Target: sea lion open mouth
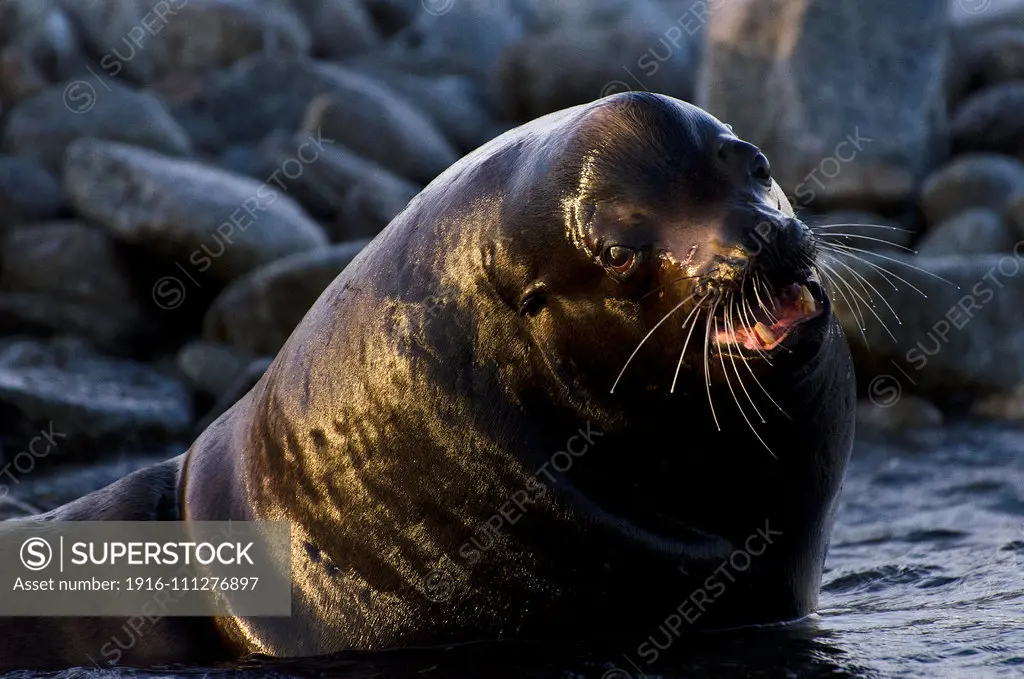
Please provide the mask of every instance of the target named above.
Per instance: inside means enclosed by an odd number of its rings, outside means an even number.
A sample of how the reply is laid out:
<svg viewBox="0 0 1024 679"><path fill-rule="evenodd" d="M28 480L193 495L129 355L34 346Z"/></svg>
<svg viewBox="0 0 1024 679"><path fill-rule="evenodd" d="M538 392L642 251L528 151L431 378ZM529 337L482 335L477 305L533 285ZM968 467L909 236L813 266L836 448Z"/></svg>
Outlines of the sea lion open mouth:
<svg viewBox="0 0 1024 679"><path fill-rule="evenodd" d="M718 348L739 348L755 352L767 352L780 348L796 327L821 316L827 308L827 299L821 286L815 281L809 279L802 282L796 282L783 286L769 297L754 288L745 296L739 311L728 316L726 305L721 305L716 317L716 325L712 339ZM752 297L755 304L748 303Z"/></svg>

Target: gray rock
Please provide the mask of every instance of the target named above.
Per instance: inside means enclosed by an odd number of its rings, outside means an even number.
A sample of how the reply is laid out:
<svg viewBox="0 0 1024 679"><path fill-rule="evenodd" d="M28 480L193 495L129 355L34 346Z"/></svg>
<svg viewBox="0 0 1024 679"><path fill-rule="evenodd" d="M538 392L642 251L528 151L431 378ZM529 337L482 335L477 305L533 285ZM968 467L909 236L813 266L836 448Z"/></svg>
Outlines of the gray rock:
<svg viewBox="0 0 1024 679"><path fill-rule="evenodd" d="M0 344L0 405L5 433L18 432L23 439L42 430L52 431L55 450L61 455L94 456L108 446L145 445L179 439L188 430L192 420L190 395L182 383L139 363L99 356L80 343L64 341L40 342L24 340L8 340Z"/></svg>
<svg viewBox="0 0 1024 679"><path fill-rule="evenodd" d="M376 61L404 71L422 74L460 74L470 76L483 85L494 71L506 46L523 36L527 17L522 3L515 0L489 0L485 2L461 2L457 0L423 0L421 7L413 16L411 23L389 41L386 48L375 53L373 57Z"/></svg>
<svg viewBox="0 0 1024 679"><path fill-rule="evenodd" d="M203 338L209 341L220 342L256 356L274 356L318 297L367 243L363 241L336 245L316 252L299 254L268 265L229 285L212 304L203 322Z"/></svg>
<svg viewBox="0 0 1024 679"><path fill-rule="evenodd" d="M0 103L9 107L44 90L48 82L62 81L84 72L85 61L81 53L78 37L69 19L54 0L4 0L0 5Z"/></svg>
<svg viewBox="0 0 1024 679"><path fill-rule="evenodd" d="M12 110L4 123L0 144L5 152L36 159L52 171L59 171L66 147L79 138L90 137L123 142L152 149L170 155L191 155L192 148L186 133L173 119L160 101L153 95L128 89L112 81L88 83L79 81L48 89L36 96L21 103Z"/></svg>
<svg viewBox="0 0 1024 679"><path fill-rule="evenodd" d="M839 243L870 250L902 250L908 248L914 240L915 232L905 227L899 222L873 213L854 211L839 211L810 217L804 220L814 231L817 237L825 243Z"/></svg>
<svg viewBox="0 0 1024 679"><path fill-rule="evenodd" d="M990 30L964 30L954 35L953 48L951 58L948 91L950 101L958 104L970 94L997 85L1024 79L1024 28L1000 26Z"/></svg>
<svg viewBox="0 0 1024 679"><path fill-rule="evenodd" d="M117 351L146 334L144 310L133 289L130 272L113 239L100 228L76 222L55 222L13 228L0 238L0 317L5 327L82 336L103 349Z"/></svg>
<svg viewBox="0 0 1024 679"><path fill-rule="evenodd" d="M1009 391L984 397L971 404L970 415L987 419L1008 422L1019 422L1024 421L1024 382Z"/></svg>
<svg viewBox="0 0 1024 679"><path fill-rule="evenodd" d="M836 293L832 299L858 360L858 380L885 392L914 391L925 395L946 396L950 393L977 395L1004 392L1024 381L1024 319L1019 312L1024 303L1024 259L1010 255L975 255L935 258L891 256L930 273L926 274L888 260L875 259L875 263L906 279L906 284L888 275L893 284L887 283L882 273L856 262L850 262L868 281L875 285L899 316L899 324L876 297L874 308L896 338L894 343L878 320L861 303L864 331L862 336L857 316L849 309L849 301ZM933 277L940 276L953 285Z"/></svg>
<svg viewBox="0 0 1024 679"><path fill-rule="evenodd" d="M283 54L303 54L309 51L311 39L303 24L286 3L275 0L175 0L166 4L168 10L160 11L152 0L62 0L65 9L81 28L91 52L98 55L98 63L104 74L113 77L126 76L140 83L151 83L179 69L196 70L225 67L250 54L264 52Z"/></svg>
<svg viewBox="0 0 1024 679"><path fill-rule="evenodd" d="M263 184L194 162L167 158L146 150L115 143L85 139L69 147L64 173L65 185L77 210L105 227L122 241L142 246L194 271L229 280L276 259L324 245L327 239L318 225L309 219L277 184Z"/></svg>
<svg viewBox="0 0 1024 679"><path fill-rule="evenodd" d="M63 190L55 177L45 169L30 159L0 156L0 228L20 223L46 220L60 216L66 206L66 200Z"/></svg>
<svg viewBox="0 0 1024 679"><path fill-rule="evenodd" d="M261 140L276 130L296 131L301 128L315 134L321 125L323 136L332 139L410 179L423 182L429 181L459 156L426 116L385 86L348 68L308 59L254 56L240 62L230 69L213 77L202 92L190 105L191 115L214 121L221 131L223 144L250 144ZM315 100L318 96L333 94L340 105L324 105L336 99Z"/></svg>
<svg viewBox="0 0 1024 679"><path fill-rule="evenodd" d="M363 0L362 3L368 11L381 34L386 37L393 36L409 26L417 15L424 10L421 0Z"/></svg>
<svg viewBox="0 0 1024 679"><path fill-rule="evenodd" d="M1024 189L1010 197L1007 201L1003 214L1011 230L1012 237L1016 240L1024 240Z"/></svg>
<svg viewBox="0 0 1024 679"><path fill-rule="evenodd" d="M918 245L918 253L923 256L936 257L951 255L962 255L1008 253L1012 251L1015 240L1002 216L998 213L985 208L972 208L956 215L927 231Z"/></svg>
<svg viewBox="0 0 1024 679"><path fill-rule="evenodd" d="M247 369L252 357L221 343L198 340L189 343L180 349L177 355L177 367L195 390L218 398L230 388Z"/></svg>
<svg viewBox="0 0 1024 679"><path fill-rule="evenodd" d="M515 120L527 120L551 112L627 90L649 90L688 100L693 98L698 43L692 34L674 23L677 18L651 2L629 4L630 11L617 20L604 23L592 22L582 26L575 22L567 22L545 33L529 35L509 46L503 54L493 90L503 115Z"/></svg>
<svg viewBox="0 0 1024 679"><path fill-rule="evenodd" d="M375 236L402 210L421 188L341 146L326 146L315 161L305 166L303 172L293 179L282 177L289 194L302 204L312 215L332 225L326 229L332 242L342 242ZM294 155L296 147L306 139L308 135L283 133L269 136L260 147L260 174L267 173L278 167L289 157Z"/></svg>
<svg viewBox="0 0 1024 679"><path fill-rule="evenodd" d="M858 402L857 413L857 426L887 432L900 432L914 428L940 427L944 421L943 413L932 403L922 398L909 394L902 394L895 402L882 404L869 400Z"/></svg>
<svg viewBox="0 0 1024 679"><path fill-rule="evenodd" d="M337 60L372 49L381 44L382 39L370 13L362 3L351 0L291 0L291 4L302 18L312 37L314 57L332 60Z"/></svg>
<svg viewBox="0 0 1024 679"><path fill-rule="evenodd" d="M970 97L954 112L951 125L954 152L959 153L986 151L1006 154L1024 158L1024 119L1018 114L1024 105L1024 83L1016 82L993 86Z"/></svg>
<svg viewBox="0 0 1024 679"><path fill-rule="evenodd" d="M932 0L782 0L770 3L753 0L730 0L709 16L707 49L698 84L697 103L733 127L738 135L759 145L771 160L777 181L788 189L794 187L799 203L827 209L842 207L883 211L910 201L917 183L944 153L948 144L943 83L947 51L947 19L945 6Z"/></svg>
<svg viewBox="0 0 1024 679"><path fill-rule="evenodd" d="M430 118L440 131L462 151L467 152L476 148L494 137L496 124L494 115L487 103L483 89L467 76L454 75L424 76L400 72L386 67L377 66L371 63L362 63L359 70L383 83L408 100L415 103Z"/></svg>
<svg viewBox="0 0 1024 679"><path fill-rule="evenodd" d="M458 159L458 153L426 117L398 96L364 77L352 73L345 75L346 85L343 91L318 97L312 101L302 127L303 132L321 135L349 148L356 153L410 180L426 184Z"/></svg>
<svg viewBox="0 0 1024 679"><path fill-rule="evenodd" d="M994 154L969 154L957 158L931 175L923 185L920 200L920 206L928 225L937 225L970 208L980 207L999 212L1003 212L1009 198L1016 193L1024 190L1024 165L1011 158Z"/></svg>

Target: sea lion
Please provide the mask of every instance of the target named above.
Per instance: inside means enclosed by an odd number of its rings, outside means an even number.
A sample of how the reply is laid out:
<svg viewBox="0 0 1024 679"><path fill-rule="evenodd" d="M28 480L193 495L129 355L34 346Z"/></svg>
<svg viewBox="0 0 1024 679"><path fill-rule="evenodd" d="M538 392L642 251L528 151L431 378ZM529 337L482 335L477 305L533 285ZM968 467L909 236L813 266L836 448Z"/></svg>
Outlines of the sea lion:
<svg viewBox="0 0 1024 679"><path fill-rule="evenodd" d="M420 193L323 293L255 387L205 431L177 464L181 518L188 520L291 520L293 612L288 618L218 617L219 649L228 657L253 652L290 656L491 639L642 639L656 630L712 629L791 620L813 612L839 491L853 438L854 384L849 351L815 269L816 237L794 214L762 153L708 113L678 100L649 93L623 93L541 118L500 136L453 165ZM141 665L153 660L144 637L122 661Z"/></svg>

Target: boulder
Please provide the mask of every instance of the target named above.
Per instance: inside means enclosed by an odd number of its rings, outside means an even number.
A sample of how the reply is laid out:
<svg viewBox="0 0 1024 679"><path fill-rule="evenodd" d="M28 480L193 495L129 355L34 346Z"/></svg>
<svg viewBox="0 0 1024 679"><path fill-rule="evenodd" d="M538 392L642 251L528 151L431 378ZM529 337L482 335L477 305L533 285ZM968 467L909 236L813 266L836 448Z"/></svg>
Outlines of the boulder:
<svg viewBox="0 0 1024 679"><path fill-rule="evenodd" d="M131 90L112 81L94 79L90 81L81 80L50 88L14 107L5 120L0 138L0 145L6 153L35 159L52 171L59 171L66 148L77 139L89 137L122 142L151 149L168 155L185 156L192 154L192 146L186 133L171 116L159 99L151 94Z"/></svg>
<svg viewBox="0 0 1024 679"><path fill-rule="evenodd" d="M858 377L861 383L899 385L900 389L948 398L950 394L979 395L1006 392L1024 380L1024 317L1018 312L1024 305L1024 252L1018 246L1016 254L950 256L938 258L886 255L889 259L872 258L875 264L894 273L884 274L857 261L848 262L883 294L900 319L899 324L876 295L874 309L889 330L861 303L860 318L864 319L862 335L858 315L851 312L849 299L833 293L835 307L858 360Z"/></svg>
<svg viewBox="0 0 1024 679"><path fill-rule="evenodd" d="M956 110L952 118L951 129L954 152L961 154L971 152L984 152L1003 153L1024 159L1024 121L1018 113L1024 105L1024 83L1014 82L994 86L981 91L966 99Z"/></svg>
<svg viewBox="0 0 1024 679"><path fill-rule="evenodd" d="M758 0L729 0L709 15L707 48L699 79L697 103L733 127L737 135L760 146L772 162L775 178L787 191L795 190L799 204L828 209L843 207L881 211L908 204L914 194L915 186L946 152L948 134L945 124L944 76L948 43L946 6L929 0L780 0L769 4Z"/></svg>
<svg viewBox="0 0 1024 679"><path fill-rule="evenodd" d="M0 316L6 329L77 335L106 350L119 351L147 334L144 309L134 290L124 252L119 250L113 238L100 228L78 222L69 221L37 224L13 228L0 237Z"/></svg>
<svg viewBox="0 0 1024 679"><path fill-rule="evenodd" d="M329 225L325 228L331 241L342 242L373 237L383 229L408 203L419 192L420 187L361 157L342 146L327 146L314 162L306 166L304 171L293 179L281 177L289 193L314 216L325 221ZM269 136L260 147L257 167L261 174L270 172L291 155L306 135L281 134Z"/></svg>
<svg viewBox="0 0 1024 679"><path fill-rule="evenodd" d="M986 208L972 208L958 214L928 230L918 244L918 253L923 256L932 257L940 257L950 255L963 255L1005 253L1011 252L1016 242L1002 215Z"/></svg>
<svg viewBox="0 0 1024 679"><path fill-rule="evenodd" d="M66 207L66 198L62 188L55 177L39 164L30 159L8 156L0 156L0 229L19 223L41 221L61 216Z"/></svg>
<svg viewBox="0 0 1024 679"><path fill-rule="evenodd" d="M202 70L227 67L247 55L266 52L288 55L308 53L311 41L310 35L290 6L280 0L169 0L161 4L148 0L62 0L65 10L81 29L90 51L97 56L99 66L104 75L114 78L123 77L145 84L154 82L177 70Z"/></svg>
<svg viewBox="0 0 1024 679"><path fill-rule="evenodd" d="M966 210L973 208L985 208L1000 213L1007 207L1007 202L1014 194L1024 191L1024 164L1008 157L995 154L970 154L958 157L932 174L923 185L920 198L920 206L928 225L938 225Z"/></svg>
<svg viewBox="0 0 1024 679"><path fill-rule="evenodd" d="M177 366L192 388L203 394L218 398L230 388L247 369L252 357L220 343L197 340L182 347L177 354Z"/></svg>
<svg viewBox="0 0 1024 679"><path fill-rule="evenodd" d="M353 88L345 94L328 94L317 97L311 103L302 127L303 132L321 134L409 180L425 184L431 181L459 158L459 154L425 116L403 100L366 80L360 83L353 79Z"/></svg>
<svg viewBox="0 0 1024 679"><path fill-rule="evenodd" d="M96 354L82 343L65 340L42 342L27 340L5 340L0 345L0 420L10 448L12 441L28 442L42 431L48 432L53 454L72 457L93 457L118 447L153 444L180 439L188 430L192 420L190 395L182 382L133 361L106 358Z"/></svg>
<svg viewBox="0 0 1024 679"><path fill-rule="evenodd" d="M582 25L575 21L557 22L548 32L527 35L509 46L502 55L493 89L501 111L510 119L524 121L558 110L624 91L648 90L692 101L698 52L695 31L699 24L685 24L686 14L678 16L671 14L656 3L648 1L624 5L630 9L617 16L601 21L588 12L589 21Z"/></svg>
<svg viewBox="0 0 1024 679"><path fill-rule="evenodd" d="M336 277L366 245L364 241L339 244L320 251L300 254L270 264L229 285L212 304L204 321L203 338L208 341L220 342L254 356L274 356L312 305Z"/></svg>
<svg viewBox="0 0 1024 679"><path fill-rule="evenodd" d="M117 238L172 259L186 270L227 281L284 256L324 246L328 240L319 226L310 220L277 183L262 183L197 163L164 157L147 150L116 143L84 139L70 146L64 170L64 183L78 212L103 225Z"/></svg>
<svg viewBox="0 0 1024 679"><path fill-rule="evenodd" d="M291 4L302 18L312 38L313 55L318 58L330 60L338 60L373 49L381 44L382 38L370 12L362 3L351 0L291 0Z"/></svg>

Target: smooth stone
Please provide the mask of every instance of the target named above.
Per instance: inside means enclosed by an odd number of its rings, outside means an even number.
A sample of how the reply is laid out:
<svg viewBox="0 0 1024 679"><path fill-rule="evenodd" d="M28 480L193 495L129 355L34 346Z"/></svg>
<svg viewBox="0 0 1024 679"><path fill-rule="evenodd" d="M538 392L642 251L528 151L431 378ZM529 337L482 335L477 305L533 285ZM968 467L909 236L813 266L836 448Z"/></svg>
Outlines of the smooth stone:
<svg viewBox="0 0 1024 679"><path fill-rule="evenodd" d="M831 298L855 355L859 380L869 384L883 382L889 391L897 383L903 391L912 390L925 396L946 397L952 393L967 396L1005 392L1024 381L1024 319L1019 310L1024 307L1024 257L992 254L937 257L911 257L892 254L889 260L868 258L905 279L905 284L889 275L890 284L880 272L854 260L848 263L885 295L885 299L899 317L899 324L885 305L875 297L875 310L895 337L895 343L880 322L861 302L863 327L841 294ZM908 264L904 267L892 259Z"/></svg>
<svg viewBox="0 0 1024 679"><path fill-rule="evenodd" d="M182 347L176 357L177 366L192 388L202 393L218 398L230 388L244 372L253 358L224 344L196 339Z"/></svg>
<svg viewBox="0 0 1024 679"><path fill-rule="evenodd" d="M1024 83L1014 82L994 86L981 91L968 98L957 108L952 117L951 128L954 152L960 154L971 152L986 152L1001 153L1024 159L1024 118L1019 113L1024 107Z"/></svg>
<svg viewBox="0 0 1024 679"><path fill-rule="evenodd" d="M944 419L943 412L928 400L909 394L904 393L893 403L878 404L869 399L859 401L857 407L857 426L888 432L901 432L908 429L938 427L942 426Z"/></svg>
<svg viewBox="0 0 1024 679"><path fill-rule="evenodd" d="M460 75L419 75L402 72L376 65L369 59L356 66L358 70L383 83L408 100L416 103L423 113L427 115L437 127L460 151L467 152L473 150L496 136L496 114L488 104L486 92L470 78Z"/></svg>
<svg viewBox="0 0 1024 679"><path fill-rule="evenodd" d="M612 94L631 90L656 92L687 100L693 100L699 43L697 36L675 23L678 12L671 13L652 1L626 4L620 15L603 21L587 12L588 21L579 20L558 22L548 31L538 34L530 33L509 46L502 55L492 87L492 92L500 110L507 118L523 121Z"/></svg>
<svg viewBox="0 0 1024 679"><path fill-rule="evenodd" d="M115 237L176 261L187 270L225 280L236 278L262 265L292 254L321 247L328 242L323 232L276 183L262 183L195 162L168 158L146 150L121 144L86 139L70 146L63 180L77 211L107 228Z"/></svg>
<svg viewBox="0 0 1024 679"><path fill-rule="evenodd" d="M8 332L12 329L82 336L100 348L112 351L124 349L149 334L144 307L136 295L126 252L102 228L73 221L18 226L0 236L0 315Z"/></svg>
<svg viewBox="0 0 1024 679"><path fill-rule="evenodd" d="M954 34L953 49L951 56L948 95L951 102L957 105L973 93L1004 83L1024 80L1024 28L1000 26L989 30L964 30Z"/></svg>
<svg viewBox="0 0 1024 679"><path fill-rule="evenodd" d="M151 94L131 90L112 81L102 81L97 84L80 81L50 88L16 106L5 119L0 137L0 145L6 153L35 159L51 171L59 171L67 147L80 138L89 137L131 144L173 156L189 156L192 152L192 146L186 133L172 117L159 99Z"/></svg>
<svg viewBox="0 0 1024 679"><path fill-rule="evenodd" d="M67 205L66 196L56 177L39 164L30 159L13 156L0 156L0 229L21 223L43 221L61 216Z"/></svg>
<svg viewBox="0 0 1024 679"><path fill-rule="evenodd" d="M985 153L962 155L934 172L924 184L921 191L920 206L928 224L933 226L945 222L959 213L972 208L985 208L1000 213L1006 208L1008 200L1015 194L1024 190L1024 164L1006 156Z"/></svg>
<svg viewBox="0 0 1024 679"><path fill-rule="evenodd" d="M317 59L338 60L373 49L382 43L382 38L370 12L362 3L351 0L291 0L291 4L302 18L312 38L312 52Z"/></svg>
<svg viewBox="0 0 1024 679"><path fill-rule="evenodd" d="M918 254L922 256L938 257L950 255L962 255L1004 253L1011 253L1016 241L1005 221L999 213L985 208L973 208L959 213L947 220L929 229L918 243Z"/></svg>
<svg viewBox="0 0 1024 679"><path fill-rule="evenodd" d="M325 229L332 242L342 242L374 237L400 212L422 188L339 145L324 148L315 161L305 166L304 171L294 178L281 177L289 193L311 214L329 225ZM282 165L282 161L295 154L295 149L307 139L309 135L281 133L268 137L260 147L256 170L263 175Z"/></svg>
<svg viewBox="0 0 1024 679"><path fill-rule="evenodd" d="M299 254L276 262L257 270L227 286L209 308L203 324L203 336L205 340L223 343L254 356L274 356L318 297L366 245L366 240L335 245L319 251Z"/></svg>
<svg viewBox="0 0 1024 679"><path fill-rule="evenodd" d="M409 180L423 184L427 184L459 158L459 154L428 118L396 95L360 76L353 76L348 92L321 95L311 102L301 129L308 134L322 135Z"/></svg>
<svg viewBox="0 0 1024 679"><path fill-rule="evenodd" d="M190 393L180 381L137 362L100 356L83 343L60 339L47 342L28 340L5 340L0 343L0 418L8 435L14 432L26 441L40 432L52 428L55 445L51 453L61 457L94 457L110 448L135 445L143 446L180 439L188 431L192 421Z"/></svg>
<svg viewBox="0 0 1024 679"><path fill-rule="evenodd" d="M777 182L796 192L799 204L821 210L842 208L881 211L905 207L913 200L917 184L947 152L946 105L943 84L947 58L948 26L945 5L929 0L781 0L769 3L757 0L729 0L709 15L706 46L695 102L735 128L736 134L758 145L770 159Z"/></svg>
<svg viewBox="0 0 1024 679"><path fill-rule="evenodd" d="M95 54L101 73L112 78L125 77L138 83L151 84L178 70L203 70L226 67L251 54L266 52L291 55L308 53L311 42L310 35L290 6L278 0L169 0L162 5L151 0L63 0L64 8L81 29L91 53Z"/></svg>

